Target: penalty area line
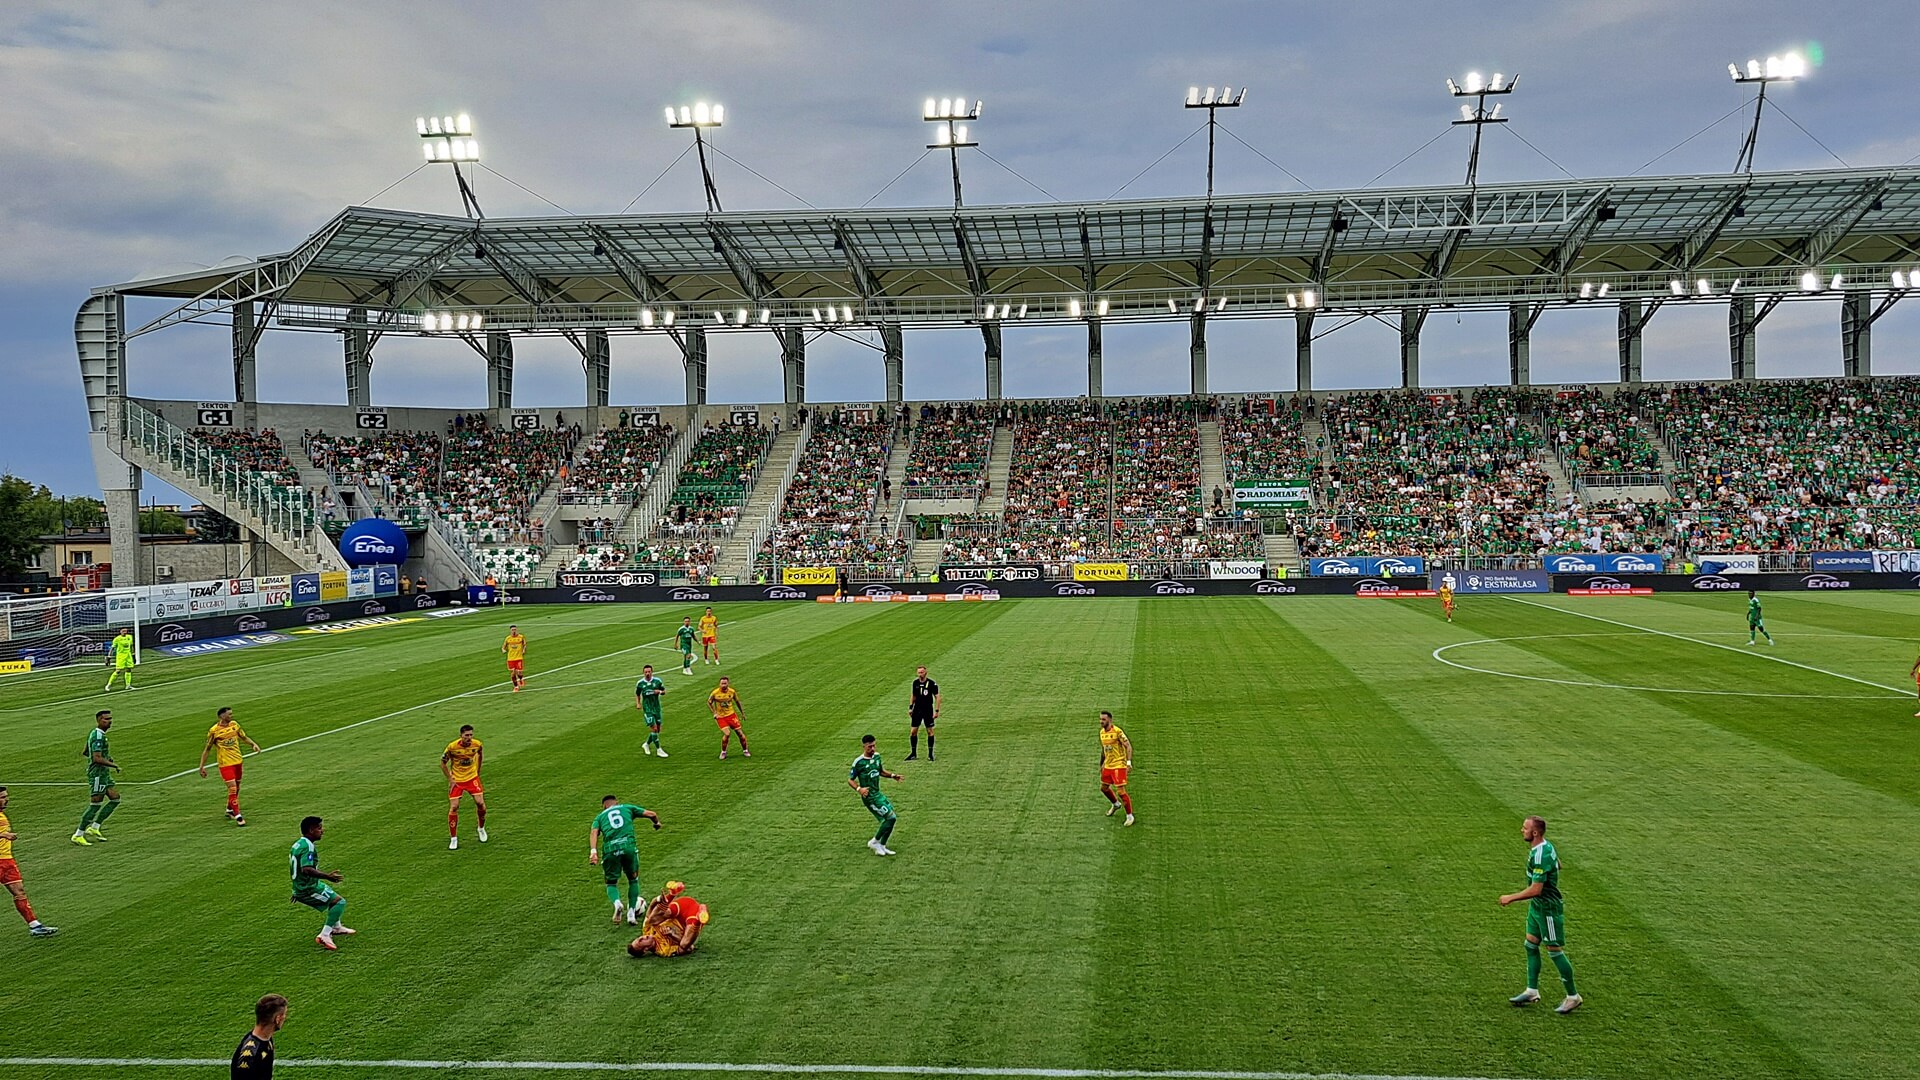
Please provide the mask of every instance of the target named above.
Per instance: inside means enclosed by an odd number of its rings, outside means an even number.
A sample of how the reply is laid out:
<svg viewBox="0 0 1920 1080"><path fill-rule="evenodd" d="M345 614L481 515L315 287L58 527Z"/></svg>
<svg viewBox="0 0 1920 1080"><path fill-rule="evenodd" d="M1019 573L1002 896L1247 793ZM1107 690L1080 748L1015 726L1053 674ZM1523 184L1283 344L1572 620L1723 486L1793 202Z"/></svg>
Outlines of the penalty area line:
<svg viewBox="0 0 1920 1080"><path fill-rule="evenodd" d="M1285 1071L1101 1069L777 1063L516 1061L281 1059L274 1064L282 1068L343 1068L552 1072L807 1074L816 1075L900 1075L942 1077L989 1077L1106 1080L1501 1080L1487 1077L1455 1077L1409 1074L1317 1073ZM228 1059L33 1057L0 1058L0 1066L141 1067L208 1067L228 1064Z"/></svg>
<svg viewBox="0 0 1920 1080"><path fill-rule="evenodd" d="M1770 661L1887 691L1905 697L1906 689L1891 686L1798 662L1746 647L1732 646L1672 632L1628 623L1566 608L1527 600L1513 596L1506 596L1508 600L1530 606L1620 627Z"/></svg>

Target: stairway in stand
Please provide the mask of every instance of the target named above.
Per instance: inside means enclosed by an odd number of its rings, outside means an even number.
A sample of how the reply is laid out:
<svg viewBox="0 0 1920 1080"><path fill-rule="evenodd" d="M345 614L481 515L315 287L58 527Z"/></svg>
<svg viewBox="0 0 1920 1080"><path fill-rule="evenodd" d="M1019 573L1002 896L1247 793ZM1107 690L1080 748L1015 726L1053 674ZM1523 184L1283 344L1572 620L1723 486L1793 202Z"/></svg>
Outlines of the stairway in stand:
<svg viewBox="0 0 1920 1080"><path fill-rule="evenodd" d="M1265 559L1270 571L1284 566L1290 573L1300 573L1303 569L1298 544L1290 534L1268 534L1263 537L1265 552Z"/></svg>
<svg viewBox="0 0 1920 1080"><path fill-rule="evenodd" d="M1223 506L1227 502L1224 490L1226 480L1219 421L1206 420L1199 423L1201 501L1203 506L1211 508L1214 490L1218 488L1223 490Z"/></svg>
<svg viewBox="0 0 1920 1080"><path fill-rule="evenodd" d="M936 538L929 540L914 540L909 555L909 566L915 580L924 580L929 573L938 567L945 544L944 540Z"/></svg>
<svg viewBox="0 0 1920 1080"><path fill-rule="evenodd" d="M751 580L755 535L760 524L779 507L786 493L789 466L802 451L803 427L784 430L776 437L756 473L754 484L740 513L734 533L722 544L717 562L717 575L743 583Z"/></svg>
<svg viewBox="0 0 1920 1080"><path fill-rule="evenodd" d="M998 516L1004 512L1013 445L1013 431L1010 423L1000 423L995 430L989 458L988 471L989 494L979 501L976 512L981 515Z"/></svg>
<svg viewBox="0 0 1920 1080"><path fill-rule="evenodd" d="M868 522L872 525L890 525L900 504L905 498L905 478L915 430L911 427L903 425L896 433L883 474L893 495L891 500L876 498L873 511Z"/></svg>

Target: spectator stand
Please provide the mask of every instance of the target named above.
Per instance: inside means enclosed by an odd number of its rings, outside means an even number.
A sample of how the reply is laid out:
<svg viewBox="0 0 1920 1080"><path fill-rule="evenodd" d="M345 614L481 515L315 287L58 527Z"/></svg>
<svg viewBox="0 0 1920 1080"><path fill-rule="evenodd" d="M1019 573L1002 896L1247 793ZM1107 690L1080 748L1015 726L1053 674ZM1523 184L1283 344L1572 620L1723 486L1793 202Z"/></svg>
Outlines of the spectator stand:
<svg viewBox="0 0 1920 1080"><path fill-rule="evenodd" d="M690 447L684 464L678 472L673 493L657 519L653 532L657 537L680 540L720 540L730 536L739 523L739 517L776 432L769 428L754 426L714 425L707 423Z"/></svg>
<svg viewBox="0 0 1920 1080"><path fill-rule="evenodd" d="M890 409L867 415L840 408L828 413L818 409L808 418L803 453L796 455L778 512L756 535L754 564L756 580L777 580L782 566L835 567L850 581L897 581L905 578L908 545L899 535L900 515L904 514L904 500L892 521L880 526L873 523L893 442L903 430Z"/></svg>

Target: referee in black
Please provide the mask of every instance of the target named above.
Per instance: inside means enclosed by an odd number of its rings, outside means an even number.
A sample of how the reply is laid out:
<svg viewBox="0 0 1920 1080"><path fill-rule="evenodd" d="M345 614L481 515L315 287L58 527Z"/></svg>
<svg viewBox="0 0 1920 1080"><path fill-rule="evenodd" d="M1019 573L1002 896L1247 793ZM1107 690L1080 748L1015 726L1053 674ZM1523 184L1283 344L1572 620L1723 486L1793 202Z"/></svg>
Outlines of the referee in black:
<svg viewBox="0 0 1920 1080"><path fill-rule="evenodd" d="M928 677L927 668L923 665L917 668L917 676L910 688L910 751L905 760L914 760L917 756L921 728L925 726L929 761L934 760L934 728L940 713L940 686Z"/></svg>
<svg viewBox="0 0 1920 1080"><path fill-rule="evenodd" d="M271 1080L274 1068L274 1036L285 1022L288 1006L288 999L278 994L269 994L259 999L256 1005L256 1023L239 1044L231 1058L230 1077L234 1080Z"/></svg>

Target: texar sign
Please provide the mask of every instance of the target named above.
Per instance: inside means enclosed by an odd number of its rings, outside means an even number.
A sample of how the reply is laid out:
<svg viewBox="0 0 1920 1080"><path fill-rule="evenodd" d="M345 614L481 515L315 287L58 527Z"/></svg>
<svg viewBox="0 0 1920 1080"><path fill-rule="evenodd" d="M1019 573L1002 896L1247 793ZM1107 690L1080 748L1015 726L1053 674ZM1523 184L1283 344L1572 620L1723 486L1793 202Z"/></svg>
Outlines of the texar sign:
<svg viewBox="0 0 1920 1080"><path fill-rule="evenodd" d="M1235 504L1241 506L1279 508L1303 508L1311 505L1311 488L1309 483L1303 480L1247 480L1234 482L1233 499Z"/></svg>

